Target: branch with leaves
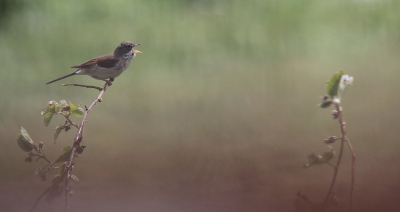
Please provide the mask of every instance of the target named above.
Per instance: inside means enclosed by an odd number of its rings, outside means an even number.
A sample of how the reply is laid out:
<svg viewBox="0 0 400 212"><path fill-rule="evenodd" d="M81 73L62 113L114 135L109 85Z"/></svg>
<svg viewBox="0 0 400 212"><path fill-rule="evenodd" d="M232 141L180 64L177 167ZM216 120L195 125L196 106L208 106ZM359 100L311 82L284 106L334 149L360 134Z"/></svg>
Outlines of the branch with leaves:
<svg viewBox="0 0 400 212"><path fill-rule="evenodd" d="M34 211L37 205L43 197L50 203L54 198L59 197L64 193L65 199L65 211L68 211L70 206L70 198L73 193L70 184L71 179L74 183L78 183L79 179L71 173L75 163L74 158L78 157L78 154L82 154L86 146L82 146L81 143L83 139L83 130L89 113L97 103L102 101L102 96L110 85L107 81L102 88L91 86L75 85L77 86L89 88L94 88L101 91L100 93L90 106L84 109L74 103L63 100L59 102L54 101L50 101L46 108L42 110L41 114L44 118L45 127L49 125L54 115L61 115L65 120L64 124L56 126L54 136L54 144L62 131L68 132L73 127L77 129L77 132L72 146L67 146L63 148L64 153L59 156L56 160L52 161L46 157L43 151L44 142L40 142L35 144L25 129L21 126L21 131L18 137L17 142L19 146L23 151L28 152L28 156L25 160L25 162L32 162L34 158L37 161L41 159L45 161L45 165L36 169L35 174L39 176L41 180L45 181L49 172L53 170L57 170L57 174L55 174L52 180L52 185L47 189L37 198L30 211ZM71 120L71 116L80 118L82 117L81 123L78 125Z"/></svg>
<svg viewBox="0 0 400 212"><path fill-rule="evenodd" d="M328 95L322 97L319 105L318 106L322 108L327 108L333 105L335 108L331 114L334 120L338 120L340 128L341 137L331 136L324 140L324 143L328 145L329 150L322 154L313 153L308 156L309 162L302 167L307 168L311 166L325 164L330 165L334 170L332 179L327 193L323 201L318 203L312 203L305 195L300 192L297 193L297 198L295 204L296 211L301 212L323 212L328 210L328 208L338 205L338 202L335 195L334 188L336 183L339 170L342 160L344 147L346 143L350 150L352 158L351 169L351 173L350 194L348 211L352 212L353 202L353 196L355 176L355 155L354 150L346 134L346 124L343 115L343 109L341 106L341 100L348 85L352 84L354 78L343 74L343 71L340 71L331 77L327 84L326 91ZM335 154L334 148L330 145L336 142L338 139L340 142L340 148L338 158L335 164L329 162L334 158Z"/></svg>

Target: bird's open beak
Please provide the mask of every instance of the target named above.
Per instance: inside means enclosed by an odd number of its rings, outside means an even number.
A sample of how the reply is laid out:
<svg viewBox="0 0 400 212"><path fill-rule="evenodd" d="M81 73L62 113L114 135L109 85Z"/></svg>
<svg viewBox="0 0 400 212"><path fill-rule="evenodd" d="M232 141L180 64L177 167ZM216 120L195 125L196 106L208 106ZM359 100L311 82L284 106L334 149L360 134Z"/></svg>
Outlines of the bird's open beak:
<svg viewBox="0 0 400 212"><path fill-rule="evenodd" d="M135 50L133 49L132 53L134 54L137 53L143 53L141 51Z"/></svg>

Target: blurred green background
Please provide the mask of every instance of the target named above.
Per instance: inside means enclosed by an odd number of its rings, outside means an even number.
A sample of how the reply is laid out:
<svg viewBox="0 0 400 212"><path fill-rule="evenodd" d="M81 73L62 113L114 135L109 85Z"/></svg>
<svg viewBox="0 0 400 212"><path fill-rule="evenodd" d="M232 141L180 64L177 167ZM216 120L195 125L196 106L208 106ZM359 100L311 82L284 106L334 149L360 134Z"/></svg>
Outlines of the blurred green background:
<svg viewBox="0 0 400 212"><path fill-rule="evenodd" d="M319 201L326 194L332 175L332 168L328 166L316 166L306 170L302 169L309 153L326 151L326 145L321 141L330 136L339 134L339 124L330 117L331 109L317 108L320 96L325 95L325 83L332 74L341 69L355 78L354 85L347 90L343 102L348 134L357 154L354 205L355 211L393 211L400 206L399 106L400 28L399 1L383 0L284 0L174 0L128 1L122 0L54 1L2 0L0 6L0 211L27 211L37 197L50 183L40 181L33 172L41 163L24 163L26 154L17 147L16 137L23 125L35 142L45 141L46 156L56 159L64 146L70 145L74 137L74 131L61 134L56 144L52 143L54 127L64 122L62 117L54 117L49 127L45 127L40 112L50 100L66 99L78 104L88 105L99 95L97 90L73 87L62 87L61 83L104 84L87 76L72 77L50 85L44 85L48 81L71 72L70 66L112 51L122 41L127 40L144 44L136 48L144 53L135 58L128 70L119 77L90 115L85 130L83 144L87 146L83 155L79 156L74 172L82 181L73 187L74 193L71 205L74 211L192 211L293 211L297 191L307 194L312 201ZM343 165L340 170L336 193L340 203L339 212L348 205L350 174L350 155L346 150ZM40 202L38 211L63 211L63 198L50 203Z"/></svg>

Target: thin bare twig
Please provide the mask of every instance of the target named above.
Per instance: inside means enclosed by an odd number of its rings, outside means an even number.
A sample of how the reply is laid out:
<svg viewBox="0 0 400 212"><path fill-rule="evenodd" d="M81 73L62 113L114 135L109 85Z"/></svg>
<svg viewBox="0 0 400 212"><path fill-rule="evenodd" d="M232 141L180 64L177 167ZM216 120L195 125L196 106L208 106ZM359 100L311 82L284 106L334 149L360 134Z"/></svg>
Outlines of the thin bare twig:
<svg viewBox="0 0 400 212"><path fill-rule="evenodd" d="M69 118L69 116L68 116L62 112L59 112L59 114L63 115L66 119L66 123L70 123L70 125L75 126L77 128L79 128L79 126L71 121ZM64 126L66 125L65 123Z"/></svg>
<svg viewBox="0 0 400 212"><path fill-rule="evenodd" d="M95 86L86 85L76 84L61 84L64 86L76 86L89 88L93 88L98 90L101 91L103 90L103 88Z"/></svg>
<svg viewBox="0 0 400 212"><path fill-rule="evenodd" d="M52 162L47 159L48 158L43 155L36 155L39 157L35 160L38 161L39 159L43 159L47 162L48 162L49 165L52 165Z"/></svg>
<svg viewBox="0 0 400 212"><path fill-rule="evenodd" d="M37 157L36 161L38 161L39 159L43 159L49 164L47 165L52 165L52 162L48 159L47 158L42 151L42 153L39 153L37 150L37 154L31 153L30 154L30 155L35 156Z"/></svg>

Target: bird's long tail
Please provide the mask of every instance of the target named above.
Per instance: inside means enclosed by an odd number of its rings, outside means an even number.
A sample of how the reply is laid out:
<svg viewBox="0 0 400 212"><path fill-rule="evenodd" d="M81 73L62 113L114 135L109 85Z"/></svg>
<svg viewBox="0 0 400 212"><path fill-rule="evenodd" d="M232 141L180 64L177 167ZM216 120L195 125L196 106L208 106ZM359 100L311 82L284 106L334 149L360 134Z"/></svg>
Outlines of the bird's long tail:
<svg viewBox="0 0 400 212"><path fill-rule="evenodd" d="M76 71L61 77L53 80L46 83L47 84L45 85L50 84L57 81L67 78L73 76L77 74L79 70L77 71Z"/></svg>

